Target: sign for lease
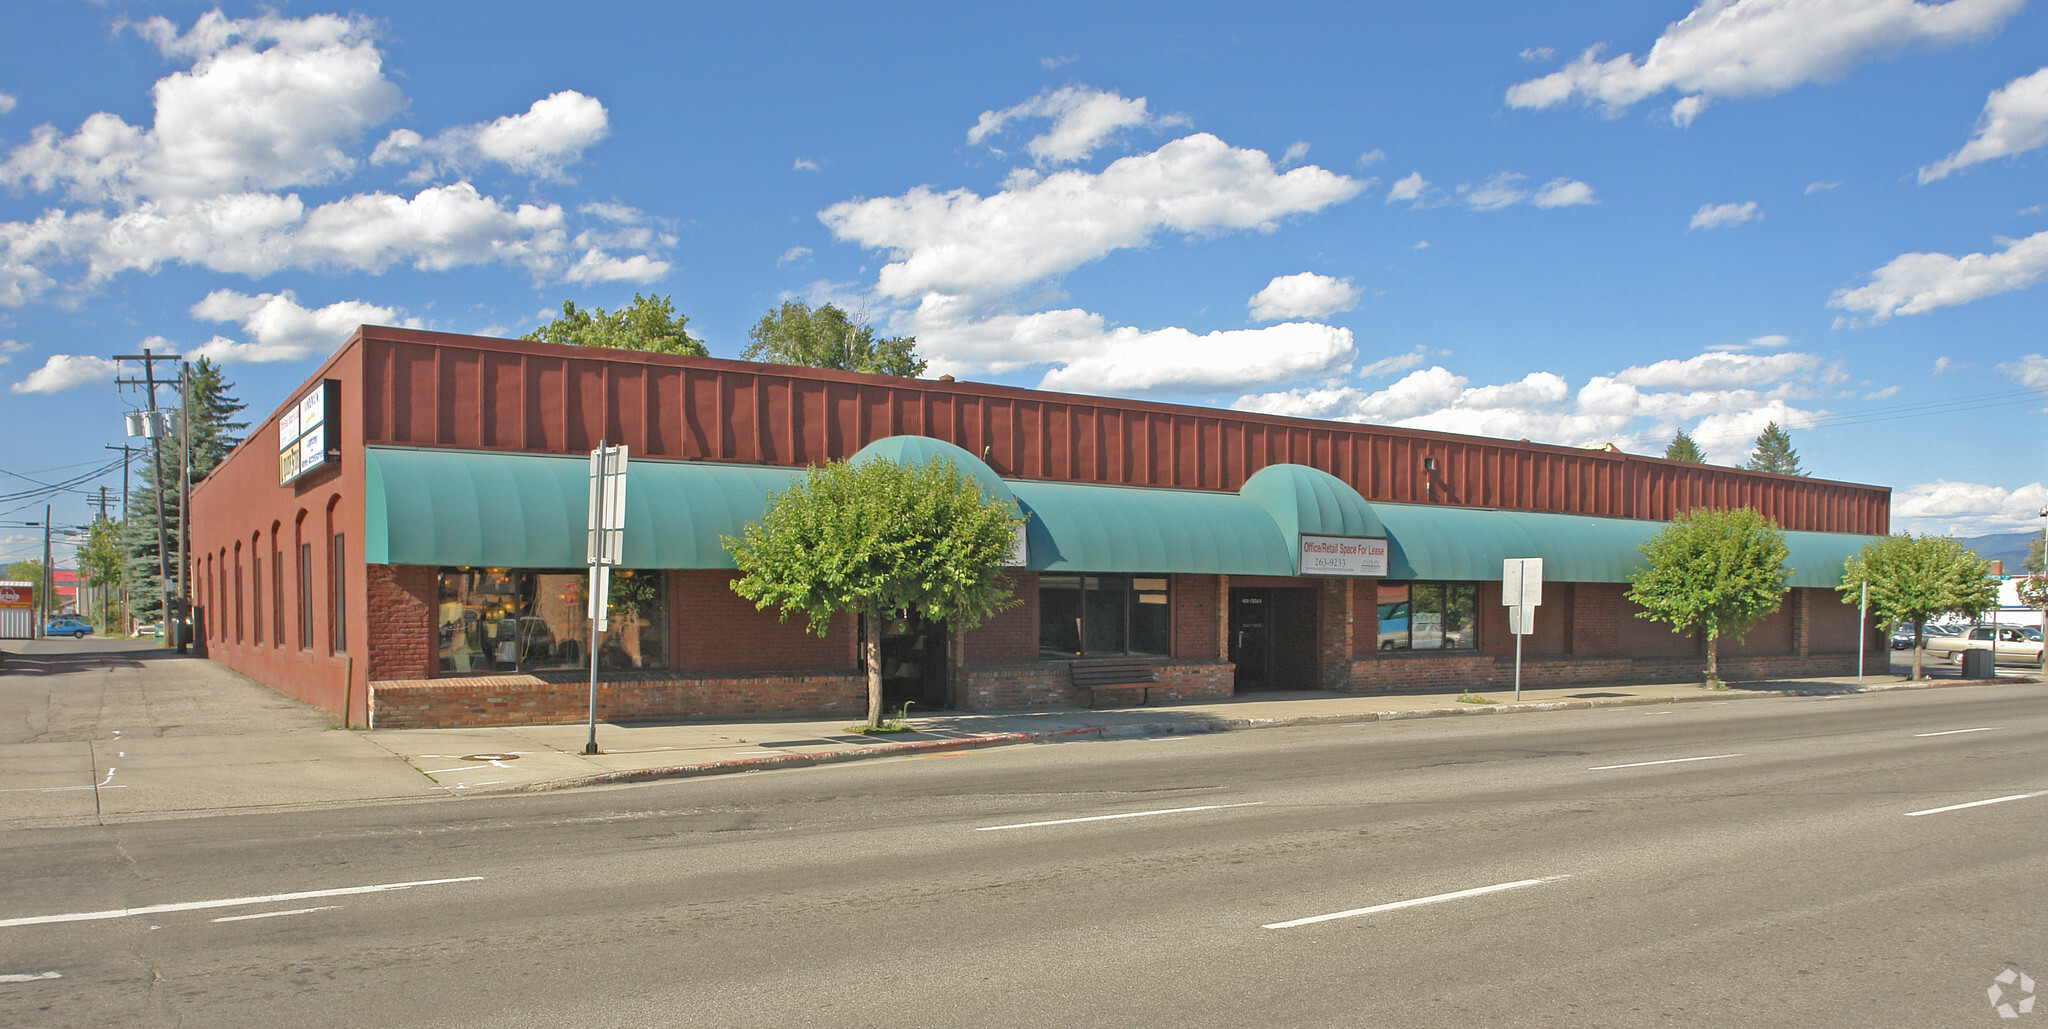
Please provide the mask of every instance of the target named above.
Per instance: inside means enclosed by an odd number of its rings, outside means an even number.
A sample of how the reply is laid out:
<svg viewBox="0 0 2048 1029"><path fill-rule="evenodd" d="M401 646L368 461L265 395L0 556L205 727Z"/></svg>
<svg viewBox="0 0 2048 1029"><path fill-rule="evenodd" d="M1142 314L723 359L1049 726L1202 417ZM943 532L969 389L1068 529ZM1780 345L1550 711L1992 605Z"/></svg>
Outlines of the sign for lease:
<svg viewBox="0 0 2048 1029"><path fill-rule="evenodd" d="M1385 577L1389 568L1389 546L1386 538L1354 538L1304 535L1300 537L1299 566L1301 575L1367 577Z"/></svg>
<svg viewBox="0 0 2048 1029"><path fill-rule="evenodd" d="M339 382L326 379L287 406L278 418L280 485L286 485L337 460L339 456L330 426L338 412Z"/></svg>

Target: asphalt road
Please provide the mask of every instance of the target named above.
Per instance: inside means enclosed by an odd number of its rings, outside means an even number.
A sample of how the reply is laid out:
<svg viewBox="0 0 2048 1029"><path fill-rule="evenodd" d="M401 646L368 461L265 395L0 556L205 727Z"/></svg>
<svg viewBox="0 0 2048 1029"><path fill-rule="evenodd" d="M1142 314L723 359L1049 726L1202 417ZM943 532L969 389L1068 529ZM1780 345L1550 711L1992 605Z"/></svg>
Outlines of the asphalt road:
<svg viewBox="0 0 2048 1029"><path fill-rule="evenodd" d="M10 832L0 839L0 1024L31 1026L1432 1026L1951 1026L2027 1024L1999 1018L1986 992L2005 971L2048 977L2048 905L2041 892L2048 821L2048 686L2005 686L1415 721L1018 748L571 793ZM2001 998L2023 999L2017 974Z"/></svg>

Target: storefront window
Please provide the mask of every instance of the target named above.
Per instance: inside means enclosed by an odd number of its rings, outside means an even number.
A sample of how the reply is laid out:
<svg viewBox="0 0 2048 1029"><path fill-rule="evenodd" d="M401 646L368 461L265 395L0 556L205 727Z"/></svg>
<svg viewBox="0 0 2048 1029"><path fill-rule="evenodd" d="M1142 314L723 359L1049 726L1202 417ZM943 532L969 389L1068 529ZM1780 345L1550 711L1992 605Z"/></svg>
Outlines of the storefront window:
<svg viewBox="0 0 2048 1029"><path fill-rule="evenodd" d="M1477 584L1466 582L1385 582L1378 585L1379 650L1470 650L1476 648L1476 614Z"/></svg>
<svg viewBox="0 0 2048 1029"><path fill-rule="evenodd" d="M1040 575L1040 652L1046 658L1135 654L1165 656L1170 652L1170 627L1167 578L1163 576L1136 576L1121 574L1079 575Z"/></svg>
<svg viewBox="0 0 2048 1029"><path fill-rule="evenodd" d="M588 571L541 572L506 569L445 568L440 571L437 622L440 672L453 675L589 668L590 628L586 598ZM667 668L666 594L662 572L614 569L611 574L608 621L598 661L601 672Z"/></svg>

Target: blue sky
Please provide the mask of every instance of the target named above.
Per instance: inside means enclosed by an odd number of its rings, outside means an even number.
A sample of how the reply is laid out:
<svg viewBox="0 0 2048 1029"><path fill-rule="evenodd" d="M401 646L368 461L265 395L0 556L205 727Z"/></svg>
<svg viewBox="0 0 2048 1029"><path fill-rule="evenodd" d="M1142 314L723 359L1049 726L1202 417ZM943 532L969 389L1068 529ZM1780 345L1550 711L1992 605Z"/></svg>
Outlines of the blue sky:
<svg viewBox="0 0 2048 1029"><path fill-rule="evenodd" d="M1683 427L1720 463L1739 463L1766 420L1785 424L1812 475L1892 486L1897 528L1966 534L2039 528L2048 387L2048 11L2020 0L1746 0L1704 3L1193 5L690 5L509 3L220 5L23 0L0 15L0 464L0 523L41 517L38 489L100 468L136 395L116 392L107 356L149 346L220 360L255 416L267 415L361 321L516 336L571 301L614 307L641 291L670 295L715 356L738 357L749 325L785 297L857 307L959 378L1657 453ZM0 560L40 550L40 533L0 528ZM83 494L56 493L57 523L87 520Z"/></svg>

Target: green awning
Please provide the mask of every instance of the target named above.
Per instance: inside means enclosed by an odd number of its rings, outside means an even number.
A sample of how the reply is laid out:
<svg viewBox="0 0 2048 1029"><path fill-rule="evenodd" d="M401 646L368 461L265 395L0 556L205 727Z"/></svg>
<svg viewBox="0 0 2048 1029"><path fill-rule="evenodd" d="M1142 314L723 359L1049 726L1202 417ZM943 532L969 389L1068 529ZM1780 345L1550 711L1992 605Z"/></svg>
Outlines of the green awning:
<svg viewBox="0 0 2048 1029"><path fill-rule="evenodd" d="M1506 558L1541 557L1550 581L1624 582L1641 563L1640 548L1663 522L1423 505L1368 504L1340 480L1297 465L1255 474L1243 494L1018 480L997 480L1027 513L1028 568L1041 571L1138 572L1293 576L1300 534L1388 537L1391 578L1497 581ZM374 447L365 450L366 559L369 563L571 569L584 565L589 462L585 457ZM719 538L760 519L772 493L789 487L801 470L751 465L638 460L628 470L625 562L633 568L733 569ZM1788 531L1792 586L1832 587L1840 583L1842 563L1872 536ZM971 475L987 466L961 450L945 454ZM928 460L930 452L915 449L880 454L895 460Z"/></svg>
<svg viewBox="0 0 2048 1029"><path fill-rule="evenodd" d="M532 568L582 567L585 561L589 460L581 457L367 447L366 452L366 559L369 563ZM719 535L739 536L745 524L760 519L771 492L786 488L801 472L787 468L664 461L633 461L629 464L625 532L625 565L634 568L734 568Z"/></svg>
<svg viewBox="0 0 2048 1029"><path fill-rule="evenodd" d="M1644 563L1640 547L1665 526L1663 522L1544 513L1381 503L1373 505L1390 537L1390 577L1437 580L1499 580L1505 558L1543 558L1546 581L1624 582ZM1835 587L1841 582L1843 561L1874 537L1856 534L1792 531L1786 533L1791 587Z"/></svg>
<svg viewBox="0 0 2048 1029"><path fill-rule="evenodd" d="M1008 485L1027 512L1028 568L1043 571L1134 572L1272 575L1294 575L1293 561L1285 539L1263 509L1238 494L1013 480Z"/></svg>

